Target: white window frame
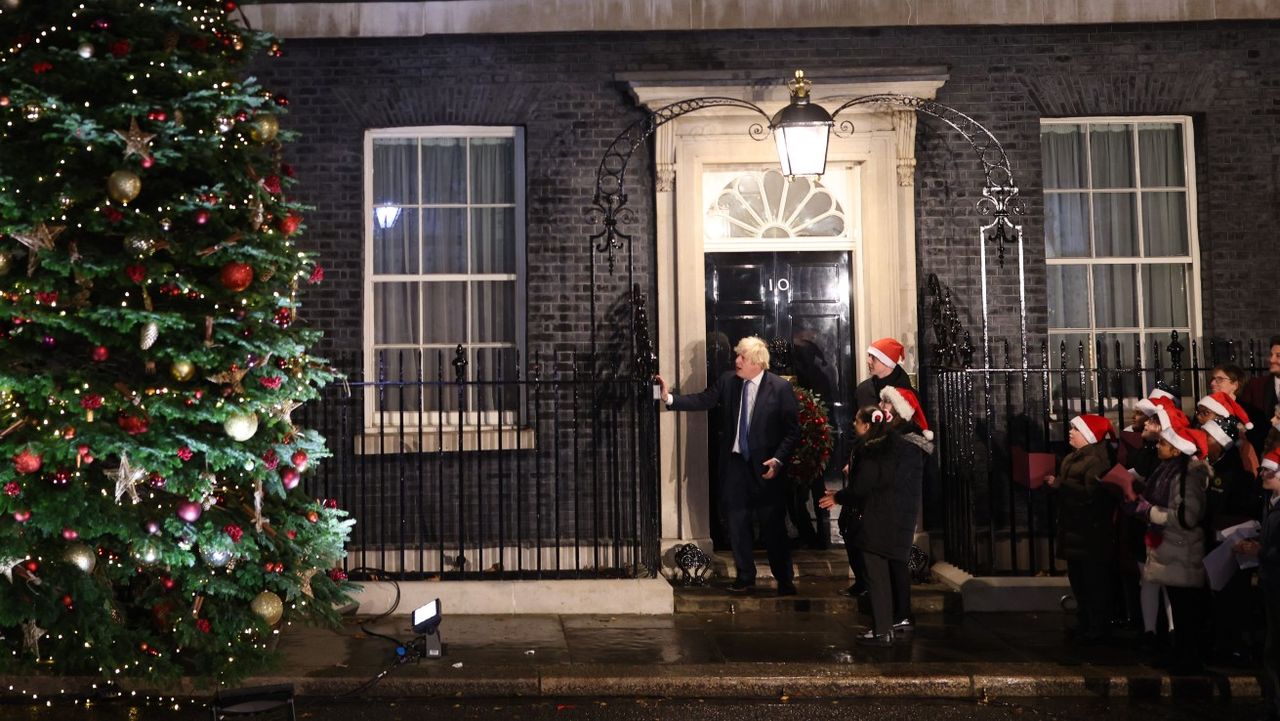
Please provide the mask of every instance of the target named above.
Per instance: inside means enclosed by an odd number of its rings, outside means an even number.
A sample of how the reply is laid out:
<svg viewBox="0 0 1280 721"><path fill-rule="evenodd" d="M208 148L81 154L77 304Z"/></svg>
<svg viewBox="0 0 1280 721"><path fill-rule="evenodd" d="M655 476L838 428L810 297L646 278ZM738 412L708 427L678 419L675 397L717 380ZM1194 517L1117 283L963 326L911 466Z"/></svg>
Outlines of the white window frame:
<svg viewBox="0 0 1280 721"><path fill-rule="evenodd" d="M1086 193L1090 196L1089 209L1090 255L1082 257L1048 258L1046 249L1045 266L1085 266L1090 269L1087 275L1089 328L1047 328L1052 366L1057 367L1059 339L1066 335L1088 335L1091 340L1086 351L1086 362L1096 366L1095 347L1098 333L1116 334L1161 335L1167 338L1175 330L1188 331L1198 339L1202 331L1200 256L1198 233L1195 158L1192 117L1183 115L1161 116L1100 116L1042 119L1041 126L1058 125L1082 125L1087 139L1090 125L1124 124L1134 128L1142 124L1173 124L1181 126L1185 187L1177 186L1143 188L1142 183L1138 143L1134 140L1134 187L1094 189L1092 149L1090 142L1085 144L1087 185L1082 188L1060 189L1043 189L1044 195ZM1147 257L1144 239L1142 190L1181 190L1186 192L1188 243L1187 256ZM1138 256L1094 258L1092 247L1094 194L1137 192L1136 213ZM1189 263L1188 328L1143 326L1146 314L1143 286L1143 266ZM1132 265L1136 267L1137 316L1141 325L1134 327L1097 328L1094 305L1092 267L1099 265ZM1141 356L1136 359L1140 367L1149 367L1150 343L1141 343ZM1077 362L1076 348L1068 348L1068 361Z"/></svg>
<svg viewBox="0 0 1280 721"><path fill-rule="evenodd" d="M378 281L407 282L420 281L426 278L436 281L516 281L516 349L522 348L526 333L524 281L527 274L526 255L526 178L524 128L517 126L479 126L440 125L373 129L364 131L364 157L363 206L364 210L362 347L365 378L377 379L377 351L387 349L419 350L423 353L441 351L447 367L454 354L455 344L375 344L374 248L373 149L375 140L388 138L405 139L450 138L511 138L515 140L514 163L515 186L514 193L516 245L516 273L510 273L377 275ZM519 418L516 411L449 411L438 413L425 408L420 411L376 411L376 393L371 388L363 398L366 433L374 433L380 428L448 430L456 430L461 425L465 433L474 433L478 438L492 434L489 429L513 429ZM511 347L507 342L466 343L468 350ZM415 204L416 208L435 207L486 207L468 202L464 204ZM467 213L467 231L470 236L471 213ZM445 376L446 380L453 378L450 367ZM426 296L420 293L420 304Z"/></svg>

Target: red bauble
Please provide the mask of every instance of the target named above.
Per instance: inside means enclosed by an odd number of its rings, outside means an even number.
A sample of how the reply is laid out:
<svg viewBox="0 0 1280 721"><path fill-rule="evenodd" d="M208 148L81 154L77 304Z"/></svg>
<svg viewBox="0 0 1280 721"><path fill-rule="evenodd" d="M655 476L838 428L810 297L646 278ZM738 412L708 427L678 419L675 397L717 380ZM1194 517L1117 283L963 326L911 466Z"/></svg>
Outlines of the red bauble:
<svg viewBox="0 0 1280 721"><path fill-rule="evenodd" d="M114 42L109 46L109 51L115 58L122 58L128 55L131 50L131 43L127 40L122 39Z"/></svg>
<svg viewBox="0 0 1280 721"><path fill-rule="evenodd" d="M40 470L42 463L42 456L33 452L29 449L24 449L13 456L13 459L16 471L20 474L34 473Z"/></svg>
<svg viewBox="0 0 1280 721"><path fill-rule="evenodd" d="M30 573L35 574L39 569L39 564L35 559L30 559L25 561L23 565L26 570Z"/></svg>
<svg viewBox="0 0 1280 721"><path fill-rule="evenodd" d="M145 414L141 415L134 415L122 412L117 417L117 423L120 428L130 435L139 435L147 432L149 425L149 419Z"/></svg>
<svg viewBox="0 0 1280 721"><path fill-rule="evenodd" d="M199 225L203 225L207 223L211 215L205 210L199 210L195 215L195 222Z"/></svg>
<svg viewBox="0 0 1280 721"><path fill-rule="evenodd" d="M73 541L78 539L78 530L68 527L62 529L61 534L64 540L69 541Z"/></svg>
<svg viewBox="0 0 1280 721"><path fill-rule="evenodd" d="M280 473L283 486L287 491L297 487L300 481L300 476L298 471L293 468L285 468Z"/></svg>
<svg viewBox="0 0 1280 721"><path fill-rule="evenodd" d="M74 603L73 598L69 594L62 597L62 602L65 607L70 610L73 609Z"/></svg>
<svg viewBox="0 0 1280 721"><path fill-rule="evenodd" d="M305 470L307 466L309 458L307 453L301 449L293 453L290 459L292 465L296 467L300 472Z"/></svg>
<svg viewBox="0 0 1280 721"><path fill-rule="evenodd" d="M301 217L292 213L290 213L280 220L279 228L286 236L291 235L296 232L301 222Z"/></svg>
<svg viewBox="0 0 1280 721"><path fill-rule="evenodd" d="M109 356L109 351L107 347L103 346L95 346L91 352L91 357L94 362L104 362L108 360Z"/></svg>
<svg viewBox="0 0 1280 721"><path fill-rule="evenodd" d="M220 271L219 279L223 286L230 291L237 292L245 290L254 281L254 272L252 266L246 263L234 262L227 262Z"/></svg>
<svg viewBox="0 0 1280 721"><path fill-rule="evenodd" d="M13 516L14 520L20 523L24 523L30 519L31 514L29 510L22 509L20 510L14 511Z"/></svg>

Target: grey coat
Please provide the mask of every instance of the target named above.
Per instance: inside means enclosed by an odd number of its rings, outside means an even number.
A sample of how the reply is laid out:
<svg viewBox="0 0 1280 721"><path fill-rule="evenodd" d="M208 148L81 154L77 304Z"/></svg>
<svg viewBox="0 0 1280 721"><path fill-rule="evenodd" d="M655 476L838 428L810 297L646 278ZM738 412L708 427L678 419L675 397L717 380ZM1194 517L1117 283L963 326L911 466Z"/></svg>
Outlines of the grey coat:
<svg viewBox="0 0 1280 721"><path fill-rule="evenodd" d="M1206 484L1211 470L1203 460L1192 459L1188 464L1185 476L1181 481L1174 479L1170 489L1168 507L1152 505L1150 517L1153 528L1161 533L1162 541L1154 548L1148 546L1147 557L1142 573L1143 581L1177 587L1199 587L1205 585L1206 577L1203 562L1205 552L1203 531L1200 527L1206 504Z"/></svg>

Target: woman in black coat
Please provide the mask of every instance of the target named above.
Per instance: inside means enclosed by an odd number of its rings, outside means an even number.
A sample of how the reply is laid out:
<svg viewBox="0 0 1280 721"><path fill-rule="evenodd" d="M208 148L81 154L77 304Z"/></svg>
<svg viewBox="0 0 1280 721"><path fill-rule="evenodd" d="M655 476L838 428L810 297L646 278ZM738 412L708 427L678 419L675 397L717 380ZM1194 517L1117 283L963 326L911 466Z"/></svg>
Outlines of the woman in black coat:
<svg viewBox="0 0 1280 721"><path fill-rule="evenodd" d="M889 569L890 560L904 562L908 559L915 526L916 508L919 498L919 485L899 482L899 468L919 462L919 451L890 427L889 415L873 405L858 410L853 425L861 441L847 468L850 482L843 490L827 492L819 504L826 509L836 505L851 506L861 510L861 523L853 537L853 544L861 551L866 563L868 589L872 608L873 626L858 641L875 645L890 645L893 640L893 603Z"/></svg>

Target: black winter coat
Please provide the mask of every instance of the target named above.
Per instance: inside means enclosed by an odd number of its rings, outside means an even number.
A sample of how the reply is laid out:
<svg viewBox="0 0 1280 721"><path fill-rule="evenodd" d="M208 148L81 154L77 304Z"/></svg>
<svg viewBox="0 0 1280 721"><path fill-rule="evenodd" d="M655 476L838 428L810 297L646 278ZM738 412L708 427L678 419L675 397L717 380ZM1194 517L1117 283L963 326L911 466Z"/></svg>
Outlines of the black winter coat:
<svg viewBox="0 0 1280 721"><path fill-rule="evenodd" d="M1260 536L1261 549L1259 554L1261 586L1269 593L1280 593L1280 504L1273 503L1269 497L1265 508Z"/></svg>
<svg viewBox="0 0 1280 721"><path fill-rule="evenodd" d="M908 375L899 364L887 377L883 379L872 377L865 380L858 384L855 389L855 401L857 405L855 411L867 406L878 406L880 402L880 391L887 386L913 389Z"/></svg>
<svg viewBox="0 0 1280 721"><path fill-rule="evenodd" d="M1210 547L1216 546L1216 531L1250 520L1260 520L1263 506L1263 490L1259 480L1245 469L1243 461L1237 449L1233 447L1224 451L1222 457L1210 466L1211 473L1206 491L1206 513L1204 522Z"/></svg>
<svg viewBox="0 0 1280 721"><path fill-rule="evenodd" d="M1070 560L1112 558L1115 535L1114 519L1118 504L1118 496L1103 486L1099 478L1109 471L1112 466L1105 443L1094 443L1083 448L1074 450L1063 459L1058 476L1057 498L1058 520L1056 553L1059 558Z"/></svg>
<svg viewBox="0 0 1280 721"><path fill-rule="evenodd" d="M862 518L852 540L854 547L897 561L908 561L915 528L916 513L921 493L920 481L924 456L920 449L896 432L891 432L880 440L863 444L850 461L849 485L834 495L839 504L862 509Z"/></svg>

